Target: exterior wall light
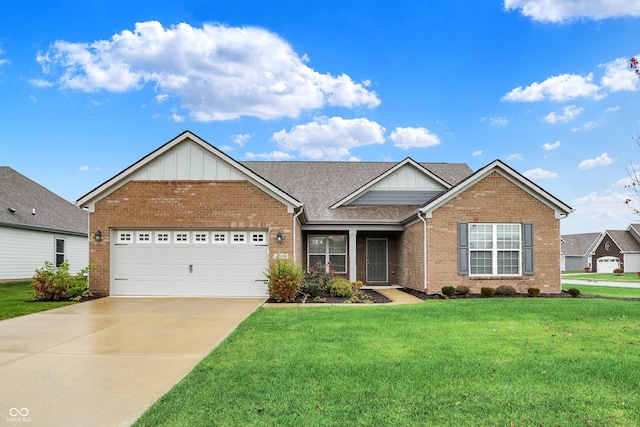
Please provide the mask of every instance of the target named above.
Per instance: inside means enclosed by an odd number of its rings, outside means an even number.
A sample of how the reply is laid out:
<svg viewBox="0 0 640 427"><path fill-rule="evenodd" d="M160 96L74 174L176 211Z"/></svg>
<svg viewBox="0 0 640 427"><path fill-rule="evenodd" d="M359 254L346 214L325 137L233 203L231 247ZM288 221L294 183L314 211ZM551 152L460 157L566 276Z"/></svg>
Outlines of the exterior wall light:
<svg viewBox="0 0 640 427"><path fill-rule="evenodd" d="M102 234L101 230L97 230L94 235L95 241L97 242L101 241L102 238Z"/></svg>
<svg viewBox="0 0 640 427"><path fill-rule="evenodd" d="M283 243L283 236L282 232L278 232L276 236L276 240L279 244Z"/></svg>

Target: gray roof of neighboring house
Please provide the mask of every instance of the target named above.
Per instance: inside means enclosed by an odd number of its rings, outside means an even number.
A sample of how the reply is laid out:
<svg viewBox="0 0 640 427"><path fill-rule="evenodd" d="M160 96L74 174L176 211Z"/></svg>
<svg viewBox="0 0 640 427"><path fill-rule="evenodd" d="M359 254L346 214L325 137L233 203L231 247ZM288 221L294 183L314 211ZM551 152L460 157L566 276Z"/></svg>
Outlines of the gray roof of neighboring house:
<svg viewBox="0 0 640 427"><path fill-rule="evenodd" d="M37 230L58 232L70 234L87 235L88 231L88 213L66 200L29 179L7 166L0 166L0 225L4 226Z"/></svg>
<svg viewBox="0 0 640 427"><path fill-rule="evenodd" d="M562 235L561 250L562 254L566 256L574 256L581 257L587 255L600 235L600 233L585 233L581 234Z"/></svg>
<svg viewBox="0 0 640 427"><path fill-rule="evenodd" d="M381 222L396 222L417 210L421 206L345 206L329 210L330 206L352 193L397 165L395 162L300 162L248 161L241 163L292 196L304 203L306 214L310 221L335 222L366 220ZM424 167L451 185L455 185L474 172L464 163L419 163Z"/></svg>
<svg viewBox="0 0 640 427"><path fill-rule="evenodd" d="M623 252L640 252L640 242L634 238L630 231L623 230L606 230L606 232L620 249Z"/></svg>

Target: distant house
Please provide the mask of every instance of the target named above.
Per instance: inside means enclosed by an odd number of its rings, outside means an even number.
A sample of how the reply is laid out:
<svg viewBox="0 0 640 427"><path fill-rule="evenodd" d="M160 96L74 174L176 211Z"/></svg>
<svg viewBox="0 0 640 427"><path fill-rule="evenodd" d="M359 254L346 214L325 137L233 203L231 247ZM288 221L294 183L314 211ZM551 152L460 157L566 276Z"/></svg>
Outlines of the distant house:
<svg viewBox="0 0 640 427"><path fill-rule="evenodd" d="M442 286L466 285L475 293L482 287L513 286L521 293L534 286L546 293L560 293L560 220L574 210L498 159L473 173L467 165L456 163L421 163L408 158L400 162L238 162L187 130L81 197L77 203L90 211L90 254L93 265L91 287L93 294L132 296L267 296L263 272L273 258L287 258L310 268L323 268L369 285L398 285L428 292L439 292Z"/></svg>
<svg viewBox="0 0 640 427"><path fill-rule="evenodd" d="M46 260L58 265L68 259L73 274L88 265L88 213L10 168L5 166L0 166L0 281L28 279L33 276L35 269L42 267Z"/></svg>
<svg viewBox="0 0 640 427"><path fill-rule="evenodd" d="M594 272L612 272L616 268L622 268L627 272L640 272L640 224L630 224L626 230L608 230L601 234L596 242L593 257L594 262L593 269Z"/></svg>
<svg viewBox="0 0 640 427"><path fill-rule="evenodd" d="M582 270L586 267L593 269L592 253L595 249L598 239L602 233L584 233L580 234L561 235L561 271L572 270Z"/></svg>

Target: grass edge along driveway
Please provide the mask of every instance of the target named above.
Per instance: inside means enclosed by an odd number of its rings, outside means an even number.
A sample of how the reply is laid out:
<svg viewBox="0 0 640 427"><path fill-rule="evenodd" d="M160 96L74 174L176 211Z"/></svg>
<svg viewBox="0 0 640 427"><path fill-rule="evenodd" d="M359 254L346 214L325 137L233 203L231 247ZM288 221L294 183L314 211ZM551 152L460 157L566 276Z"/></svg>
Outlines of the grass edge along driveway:
<svg viewBox="0 0 640 427"><path fill-rule="evenodd" d="M25 281L21 282L10 282L0 283L0 320L2 320L52 309L76 303L72 301L62 301L40 302L33 301L33 295L30 294L31 289L29 287L31 281Z"/></svg>
<svg viewBox="0 0 640 427"><path fill-rule="evenodd" d="M263 308L253 314L174 388L150 408L134 425L141 426L239 425L322 426L436 425L441 426L513 425L580 425L617 426L634 425L640 418L640 369L640 302L594 299L520 299L478 299L447 301L428 301L421 305L299 309Z"/></svg>

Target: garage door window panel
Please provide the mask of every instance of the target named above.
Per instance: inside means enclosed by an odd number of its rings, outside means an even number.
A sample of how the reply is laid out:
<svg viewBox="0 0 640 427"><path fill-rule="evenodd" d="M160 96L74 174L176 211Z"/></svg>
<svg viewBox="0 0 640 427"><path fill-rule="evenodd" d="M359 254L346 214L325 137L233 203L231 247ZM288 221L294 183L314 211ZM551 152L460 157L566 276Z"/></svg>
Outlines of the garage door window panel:
<svg viewBox="0 0 640 427"><path fill-rule="evenodd" d="M207 244L208 242L208 233L206 232L194 232L194 243L199 244Z"/></svg>
<svg viewBox="0 0 640 427"><path fill-rule="evenodd" d="M137 243L145 244L147 243L151 243L152 239L151 238L151 233L149 232L137 232L137 240L136 238Z"/></svg>
<svg viewBox="0 0 640 427"><path fill-rule="evenodd" d="M212 234L212 242L215 244L226 244L227 242L227 233L225 232L220 232L214 231Z"/></svg>
<svg viewBox="0 0 640 427"><path fill-rule="evenodd" d="M155 235L155 242L159 244L169 244L170 242L170 233L168 232L156 232Z"/></svg>
<svg viewBox="0 0 640 427"><path fill-rule="evenodd" d="M189 233L185 232L175 232L174 235L174 242L177 244L188 244L189 242Z"/></svg>
<svg viewBox="0 0 640 427"><path fill-rule="evenodd" d="M245 244L247 240L247 237L245 232L236 233L232 233L231 243L234 244Z"/></svg>
<svg viewBox="0 0 640 427"><path fill-rule="evenodd" d="M118 232L118 237L117 242L123 244L132 243L133 239L133 232L128 231Z"/></svg>

